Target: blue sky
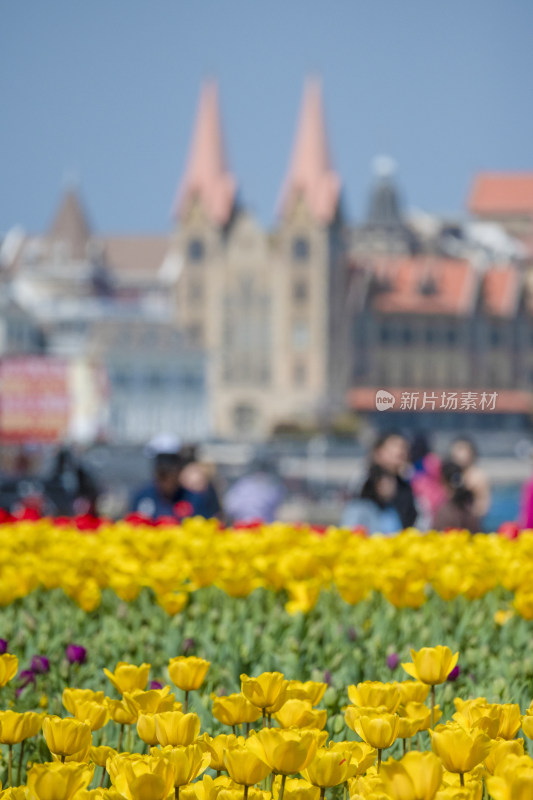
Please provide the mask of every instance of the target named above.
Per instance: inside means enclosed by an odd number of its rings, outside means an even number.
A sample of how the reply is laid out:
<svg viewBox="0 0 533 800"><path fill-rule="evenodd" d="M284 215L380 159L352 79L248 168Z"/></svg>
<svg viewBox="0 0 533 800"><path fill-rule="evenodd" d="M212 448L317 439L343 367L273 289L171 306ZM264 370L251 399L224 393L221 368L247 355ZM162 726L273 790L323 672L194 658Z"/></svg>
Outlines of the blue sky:
<svg viewBox="0 0 533 800"><path fill-rule="evenodd" d="M94 228L104 231L165 231L171 227L170 209L187 153L200 85L205 75L218 77L229 160L239 182L241 197L265 223L272 223L279 189L289 157L304 79L307 74L322 75L331 150L342 179L348 216L360 219L364 213L374 155L389 153L399 164L398 178L408 206L444 213L462 213L471 176L479 169L533 170L533 104L531 99L533 3L528 0L268 0L90 0L66 0L3 3L0 34L0 233L19 223L32 232L47 228L66 180L76 175Z"/></svg>

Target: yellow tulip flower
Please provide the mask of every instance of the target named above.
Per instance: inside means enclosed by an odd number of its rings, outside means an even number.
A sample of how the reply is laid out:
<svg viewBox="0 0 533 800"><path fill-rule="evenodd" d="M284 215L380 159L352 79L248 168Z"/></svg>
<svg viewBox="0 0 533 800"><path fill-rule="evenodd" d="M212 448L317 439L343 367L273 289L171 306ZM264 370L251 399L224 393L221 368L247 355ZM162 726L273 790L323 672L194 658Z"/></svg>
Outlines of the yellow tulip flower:
<svg viewBox="0 0 533 800"><path fill-rule="evenodd" d="M349 750L342 752L330 749L318 749L314 756L305 769L301 770L303 777L312 784L322 788L335 786L345 782L349 776L350 770L350 762L351 754Z"/></svg>
<svg viewBox="0 0 533 800"><path fill-rule="evenodd" d="M386 789L394 800L433 800L440 786L442 777L442 767L439 758L432 753L411 751L402 757L401 761L390 759L382 765L380 774Z"/></svg>
<svg viewBox="0 0 533 800"><path fill-rule="evenodd" d="M136 728L138 734L142 741L149 745L154 746L158 744L157 732L156 729L155 714L151 713L147 714L140 713L138 719Z"/></svg>
<svg viewBox="0 0 533 800"><path fill-rule="evenodd" d="M350 754L348 779L356 776L365 774L369 767L373 765L376 759L377 753L376 749L363 742L345 741L339 742L330 742L329 749L339 752L347 752Z"/></svg>
<svg viewBox="0 0 533 800"><path fill-rule="evenodd" d="M38 800L72 800L78 791L87 788L93 777L94 768L84 764L51 762L53 763L34 764L28 773L27 784L30 798Z"/></svg>
<svg viewBox="0 0 533 800"><path fill-rule="evenodd" d="M240 724L255 722L261 715L261 709L254 705L241 693L237 693L225 696L213 697L212 713L215 718L224 724L233 727Z"/></svg>
<svg viewBox="0 0 533 800"><path fill-rule="evenodd" d="M327 683L323 682L309 681L304 682L296 680L290 680L286 682L285 691L287 699L297 699L308 700L312 706L316 706L322 699L327 688Z"/></svg>
<svg viewBox="0 0 533 800"><path fill-rule="evenodd" d="M0 800L27 800L28 796L25 786L20 786L18 787L11 787L4 790L0 792ZM76 800L77 800L78 796L81 793L76 793Z"/></svg>
<svg viewBox="0 0 533 800"><path fill-rule="evenodd" d="M400 693L400 704L405 706L409 703L414 702L422 704L427 698L430 688L428 684L425 684L420 681L404 681L395 683Z"/></svg>
<svg viewBox="0 0 533 800"><path fill-rule="evenodd" d="M16 744L36 735L41 730L41 715L35 712L26 712L20 713L10 710L5 711L0 711L0 743L10 745Z"/></svg>
<svg viewBox="0 0 533 800"><path fill-rule="evenodd" d="M74 717L83 722L87 722L90 726L92 731L97 731L106 725L109 720L109 711L106 705L91 701L77 702L74 707Z"/></svg>
<svg viewBox="0 0 533 800"><path fill-rule="evenodd" d="M369 707L374 708L381 707L385 707L388 713L394 713L397 709L400 703L400 692L398 686L393 683L384 683L376 681L367 681L354 685L348 686L348 697L353 705L361 707Z"/></svg>
<svg viewBox="0 0 533 800"><path fill-rule="evenodd" d="M194 713L190 713L184 714L178 711L170 711L160 713L155 715L155 722L157 739L162 746L186 746L191 744L198 735L200 731L200 718Z"/></svg>
<svg viewBox="0 0 533 800"><path fill-rule="evenodd" d="M107 709L112 720L116 723L122 725L131 725L136 723L139 715L138 708L126 699L120 700L112 699L106 697L104 705Z"/></svg>
<svg viewBox="0 0 533 800"><path fill-rule="evenodd" d="M491 740L482 732L474 728L469 730L454 722L450 722L445 725L439 725L434 731L430 731L433 752L438 755L447 771L462 774L468 772L485 759L491 750Z"/></svg>
<svg viewBox="0 0 533 800"><path fill-rule="evenodd" d="M77 703L93 702L103 704L105 699L105 696L103 691L96 692L89 689L82 689L66 687L63 691L62 696L62 701L65 708L71 715L75 716L75 708Z"/></svg>
<svg viewBox="0 0 533 800"><path fill-rule="evenodd" d="M98 766L105 767L108 759L113 757L117 755L117 751L110 747L103 745L99 746L91 746L89 753L90 760L94 762Z"/></svg>
<svg viewBox="0 0 533 800"><path fill-rule="evenodd" d="M249 746L250 740L247 740L245 743L237 745L225 751L224 756L224 762L227 770L231 778L235 783L246 786L250 786L260 782L272 771L270 765L257 755Z"/></svg>
<svg viewBox="0 0 533 800"><path fill-rule="evenodd" d="M310 701L293 698L286 701L276 714L274 715L276 720L282 728L296 727L301 729L306 728L314 728L322 730L326 724L327 718L327 710L313 709Z"/></svg>
<svg viewBox="0 0 533 800"><path fill-rule="evenodd" d="M452 654L451 649L445 646L439 645L435 647L425 647L418 651L411 650L412 663L402 663L402 666L409 675L422 682L431 686L437 685L445 682L448 676L457 664L459 653Z"/></svg>
<svg viewBox="0 0 533 800"><path fill-rule="evenodd" d="M241 690L243 695L254 705L262 709L264 711L271 712L276 710L276 704L285 686L284 675L279 672L265 672L255 678L250 677L245 674L241 674Z"/></svg>
<svg viewBox="0 0 533 800"><path fill-rule="evenodd" d="M196 690L202 685L210 665L210 662L194 656L187 657L183 656L180 656L170 659L168 669L171 680L178 688L186 692Z"/></svg>
<svg viewBox="0 0 533 800"><path fill-rule="evenodd" d="M114 673L105 668L104 672L107 677L120 694L124 694L124 692L131 692L137 689L144 690L147 684L151 665L144 663L139 666L133 665L126 662L119 662L116 667Z"/></svg>
<svg viewBox="0 0 533 800"><path fill-rule="evenodd" d="M7 653L0 655L0 688L5 686L10 681L11 681L16 674L18 669L18 658L14 655Z"/></svg>
<svg viewBox="0 0 533 800"><path fill-rule="evenodd" d="M208 734L204 734L198 741L210 754L211 757L210 768L218 772L225 770L224 755L225 751L231 747L235 746L238 742L236 735L232 734L221 734L215 737L211 738Z"/></svg>
<svg viewBox="0 0 533 800"><path fill-rule="evenodd" d="M43 734L47 745L51 753L63 757L86 751L90 748L92 741L92 736L91 729L89 725L76 719L67 718L63 719L57 716L50 716L45 718L42 724Z"/></svg>
<svg viewBox="0 0 533 800"><path fill-rule="evenodd" d="M140 756L127 760L122 760L118 765L118 769L113 769L111 765L117 760L111 758L109 772L114 788L127 800L165 800L169 797L174 785L174 772L170 763L164 759L147 756Z"/></svg>
<svg viewBox="0 0 533 800"><path fill-rule="evenodd" d="M312 731L306 730L301 731L272 728L264 728L255 735L251 736L248 742L249 747L262 759L266 761L274 772L284 775L292 775L302 771L307 766L314 756L318 747L317 739Z"/></svg>
<svg viewBox="0 0 533 800"><path fill-rule="evenodd" d="M500 762L505 759L510 755L520 756L524 755L524 739L507 740L498 738L492 741L490 750L484 761L484 765L490 774L494 774L495 770Z"/></svg>
<svg viewBox="0 0 533 800"><path fill-rule="evenodd" d="M349 726L352 727L365 742L378 750L378 768L381 760L381 751L389 747L398 737L400 723L398 714L390 714L385 712L372 714L367 712L363 715L349 718L346 714L346 721Z"/></svg>
<svg viewBox="0 0 533 800"><path fill-rule="evenodd" d="M175 707L176 702L174 693L170 693L170 687L166 686L161 689L153 689L145 691L141 690L135 690L132 692L124 692L124 698L137 707L140 713L151 714L174 710L181 710L181 708L177 709Z"/></svg>
<svg viewBox="0 0 533 800"><path fill-rule="evenodd" d="M320 794L320 788L311 784L306 780L302 779L290 778L285 781L283 800L319 800ZM274 780L273 797L279 797L279 785L283 779L281 775Z"/></svg>
<svg viewBox="0 0 533 800"><path fill-rule="evenodd" d="M211 754L200 744L196 743L185 747L179 746L178 747L168 746L161 748L151 748L151 754L155 757L164 760L171 765L173 772L173 785L177 787L187 784L194 780L208 768L210 764Z"/></svg>

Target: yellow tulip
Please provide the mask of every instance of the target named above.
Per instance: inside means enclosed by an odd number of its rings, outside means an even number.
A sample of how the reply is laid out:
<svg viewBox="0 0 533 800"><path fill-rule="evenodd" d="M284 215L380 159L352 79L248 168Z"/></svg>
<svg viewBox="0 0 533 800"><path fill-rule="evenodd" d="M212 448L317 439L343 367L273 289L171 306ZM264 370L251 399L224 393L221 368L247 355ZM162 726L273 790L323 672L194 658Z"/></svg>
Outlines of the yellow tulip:
<svg viewBox="0 0 533 800"><path fill-rule="evenodd" d="M313 707L318 704L322 699L327 688L327 683L323 682L308 681L304 682L296 680L290 680L286 682L285 690L287 699L297 699L308 700Z"/></svg>
<svg viewBox="0 0 533 800"><path fill-rule="evenodd" d="M109 720L109 709L103 704L91 701L85 702L77 702L74 707L74 717L83 722L87 722L90 726L92 731L97 731L106 725Z"/></svg>
<svg viewBox="0 0 533 800"><path fill-rule="evenodd" d="M251 678L245 674L241 674L241 690L244 696L254 705L260 708L265 712L271 712L277 710L275 707L282 691L285 687L285 683L283 674L279 672L265 672L255 678Z"/></svg>
<svg viewBox="0 0 533 800"><path fill-rule="evenodd" d="M200 731L200 719L196 714L192 713L184 714L178 711L167 711L155 715L156 736L159 742L162 746L186 746L191 744L198 735Z"/></svg>
<svg viewBox="0 0 533 800"><path fill-rule="evenodd" d="M71 800L79 790L86 789L93 777L94 768L84 764L51 762L53 763L34 764L28 773L27 784L30 798L37 800Z"/></svg>
<svg viewBox="0 0 533 800"><path fill-rule="evenodd" d="M340 752L332 749L318 749L314 756L305 769L301 770L303 777L312 784L322 788L335 786L345 782L349 776L351 755L349 751Z"/></svg>
<svg viewBox="0 0 533 800"><path fill-rule="evenodd" d="M533 796L533 769L520 769L514 774L509 775L505 778L498 776L491 776L487 779L486 784L491 797L495 800L530 800Z"/></svg>
<svg viewBox="0 0 533 800"><path fill-rule="evenodd" d="M411 751L402 757L401 761L390 759L382 765L380 774L386 789L393 800L433 800L441 783L442 775L442 768L439 758L432 753Z"/></svg>
<svg viewBox="0 0 533 800"><path fill-rule="evenodd" d="M447 771L462 774L468 772L485 759L490 751L491 745L489 737L480 731L473 728L469 730L454 722L450 722L445 725L439 725L434 731L430 730L432 749L438 755Z"/></svg>
<svg viewBox="0 0 533 800"><path fill-rule="evenodd" d="M405 706L409 703L414 702L422 704L427 698L430 689L429 685L425 684L420 681L403 681L396 683L396 685L400 693L400 704Z"/></svg>
<svg viewBox="0 0 533 800"><path fill-rule="evenodd" d="M241 785L250 786L260 782L269 775L272 770L270 766L249 747L250 739L243 744L239 744L225 751L224 756L224 762L227 770L232 780Z"/></svg>
<svg viewBox="0 0 533 800"><path fill-rule="evenodd" d="M175 710L175 695L170 692L170 687L166 686L161 689L154 689L145 691L141 690L135 690L132 692L124 692L124 699L138 708L139 712L147 714L160 713L166 711Z"/></svg>
<svg viewBox="0 0 533 800"><path fill-rule="evenodd" d="M521 719L520 708L517 702L514 704L501 704L497 706L500 712L500 725L497 733L497 737L509 740L514 739L521 725Z"/></svg>
<svg viewBox="0 0 533 800"><path fill-rule="evenodd" d="M96 692L89 689L82 689L66 687L63 691L62 696L62 701L64 706L69 713L74 716L75 714L75 708L77 703L94 702L100 704L104 704L105 696L103 691Z"/></svg>
<svg viewBox="0 0 533 800"><path fill-rule="evenodd" d="M275 718L282 728L291 728L289 727L323 729L327 720L327 711L323 710L313 709L310 701L293 698L285 701L283 705L275 715Z"/></svg>
<svg viewBox="0 0 533 800"><path fill-rule="evenodd" d="M137 732L142 741L149 745L153 746L158 744L157 732L156 729L155 716L153 713L147 714L140 713L137 722Z"/></svg>
<svg viewBox="0 0 533 800"><path fill-rule="evenodd" d="M156 601L158 605L166 611L169 616L174 616L182 611L188 603L189 595L185 592L168 592L156 596Z"/></svg>
<svg viewBox="0 0 533 800"><path fill-rule="evenodd" d="M173 782L175 787L181 786L190 783L207 769L210 764L211 754L200 744L196 743L185 747L179 746L178 747L168 746L161 748L151 748L151 754L157 758L164 760L171 765L173 772Z"/></svg>
<svg viewBox="0 0 533 800"><path fill-rule="evenodd" d="M365 774L369 767L373 765L376 759L377 753L376 749L364 742L346 741L340 742L330 742L329 749L339 752L346 752L350 753L348 778Z"/></svg>
<svg viewBox="0 0 533 800"><path fill-rule="evenodd" d="M285 783L283 800L319 800L320 794L320 788L311 784L307 780L292 778L288 778ZM277 777L274 787L274 796L276 796L276 789L279 798L279 789L277 784L283 779Z"/></svg>
<svg viewBox="0 0 533 800"><path fill-rule="evenodd" d="M47 746L52 754L64 757L72 755L80 752L88 751L92 742L92 736L91 729L89 725L76 719L67 718L63 719L57 716L49 716L44 719L42 726L43 733Z"/></svg>
<svg viewBox="0 0 533 800"><path fill-rule="evenodd" d="M138 708L126 699L120 700L111 699L106 697L105 700L105 706L108 711L111 718L115 723L122 725L131 725L136 723L139 715Z"/></svg>
<svg viewBox="0 0 533 800"><path fill-rule="evenodd" d="M107 677L120 694L124 694L124 692L131 692L137 689L144 690L147 684L151 665L144 663L139 666L133 665L126 662L119 662L116 667L114 673L105 668L104 672Z"/></svg>
<svg viewBox="0 0 533 800"><path fill-rule="evenodd" d="M174 786L174 774L172 766L165 759L146 756L138 756L124 760L120 756L109 760L108 765L108 771L114 787L125 800L167 800Z"/></svg>
<svg viewBox="0 0 533 800"><path fill-rule="evenodd" d="M0 792L0 800L27 800L28 796L25 786L21 786L17 787L11 787L4 790Z"/></svg>
<svg viewBox="0 0 533 800"><path fill-rule="evenodd" d="M41 715L35 712L26 712L20 713L10 710L5 711L0 711L0 743L10 745L16 744L36 735L41 730Z"/></svg>
<svg viewBox="0 0 533 800"><path fill-rule="evenodd" d="M227 788L226 784L223 785L221 777L213 779L211 776L204 774L201 779L193 783L187 784L180 787L180 800L217 800L222 790ZM239 787L239 795L243 794ZM249 794L249 800L252 800L251 796ZM238 800L243 800L240 796Z"/></svg>
<svg viewBox="0 0 533 800"><path fill-rule="evenodd" d="M117 751L110 747L103 745L97 747L93 745L90 749L89 754L90 760L94 762L98 766L105 767L108 759L117 755Z"/></svg>
<svg viewBox="0 0 533 800"><path fill-rule="evenodd" d="M186 692L196 690L202 685L210 665L210 662L200 658L192 656L189 657L181 656L170 659L168 669L171 680L178 688Z"/></svg>
<svg viewBox="0 0 533 800"><path fill-rule="evenodd" d="M375 708L384 706L389 713L394 713L397 709L400 703L400 692L398 686L392 683L384 683L376 681L367 681L354 685L348 686L348 697L353 705L361 707L368 707Z"/></svg>
<svg viewBox="0 0 533 800"><path fill-rule="evenodd" d="M346 718L347 724L352 727L365 742L379 751L388 748L398 738L399 726L399 716L396 714L391 714L384 712L371 715L368 713L356 717Z"/></svg>
<svg viewBox="0 0 533 800"><path fill-rule="evenodd" d="M533 739L533 715L527 714L522 717L522 722L521 726L524 733L527 738Z"/></svg>
<svg viewBox="0 0 533 800"><path fill-rule="evenodd" d="M236 735L232 734L221 734L215 737L211 738L208 734L204 734L198 741L210 754L211 757L210 768L218 772L225 770L224 756L224 752L231 747L235 746L238 742Z"/></svg>
<svg viewBox="0 0 533 800"><path fill-rule="evenodd" d="M291 775L302 771L309 763L316 753L318 746L317 740L312 731L306 730L301 731L270 728L264 728L258 733L250 737L248 741L249 747L262 759L266 761L274 772L284 775Z"/></svg>
<svg viewBox="0 0 533 800"><path fill-rule="evenodd" d="M18 669L18 658L14 655L7 653L0 655L0 688L5 686L10 681L11 681L16 674Z"/></svg>
<svg viewBox="0 0 533 800"><path fill-rule="evenodd" d="M523 756L524 752L524 739L509 740L501 739L494 739L491 743L491 747L489 752L484 761L484 765L490 774L494 774L496 768L501 761L511 755Z"/></svg>
<svg viewBox="0 0 533 800"><path fill-rule="evenodd" d="M411 650L412 663L402 663L402 666L409 675L422 682L431 686L445 682L448 676L457 664L459 653L452 654L450 648L439 645L435 647L425 647L418 651Z"/></svg>
<svg viewBox="0 0 533 800"><path fill-rule="evenodd" d="M224 724L232 727L241 724L255 722L261 715L261 709L254 705L241 693L237 693L226 696L213 697L212 713L215 718Z"/></svg>

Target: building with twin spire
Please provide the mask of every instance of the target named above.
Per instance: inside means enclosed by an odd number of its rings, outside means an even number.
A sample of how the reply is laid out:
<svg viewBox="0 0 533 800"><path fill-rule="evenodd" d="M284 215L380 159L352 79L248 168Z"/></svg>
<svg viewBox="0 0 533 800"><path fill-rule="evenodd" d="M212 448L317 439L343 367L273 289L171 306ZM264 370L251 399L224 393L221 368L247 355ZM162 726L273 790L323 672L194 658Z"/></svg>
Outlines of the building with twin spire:
<svg viewBox="0 0 533 800"><path fill-rule="evenodd" d="M533 174L482 173L474 180L467 213L460 220L405 212L390 158L376 159L366 218L357 224L345 217L341 180L330 156L320 81L306 81L291 152L279 194L275 225L266 229L239 200L238 183L227 160L217 85L211 80L202 87L190 145L173 207L173 224L167 235L113 234L93 231L76 189L67 190L49 231L34 236L12 230L5 238L0 257L0 279L9 292L12 318L29 320L40 351L59 357L83 355L105 366L110 384L108 426L112 438L124 441L143 441L161 430L172 430L189 439L218 437L262 439L284 424L311 426L330 424L348 411L388 424L409 422L437 427L528 425L533 381L533 334L530 275L533 234ZM462 394L498 393L496 408L461 408ZM456 394L457 408L424 405L424 398L446 394ZM376 394L385 389L395 398L395 406L384 414L376 409Z"/></svg>

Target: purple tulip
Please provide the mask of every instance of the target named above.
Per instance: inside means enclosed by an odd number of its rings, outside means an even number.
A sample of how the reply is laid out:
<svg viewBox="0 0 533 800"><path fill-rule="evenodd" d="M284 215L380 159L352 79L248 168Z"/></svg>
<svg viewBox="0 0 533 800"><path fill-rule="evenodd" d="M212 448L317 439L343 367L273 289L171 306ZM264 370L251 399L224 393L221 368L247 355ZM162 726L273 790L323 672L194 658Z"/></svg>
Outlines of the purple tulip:
<svg viewBox="0 0 533 800"><path fill-rule="evenodd" d="M324 673L323 677L323 681L329 686L331 685L332 678L332 674L329 670L325 670Z"/></svg>
<svg viewBox="0 0 533 800"><path fill-rule="evenodd" d="M446 681L453 682L459 677L461 671L459 665L456 665L449 674Z"/></svg>
<svg viewBox="0 0 533 800"><path fill-rule="evenodd" d="M8 649L8 641L3 639L0 639L0 655L7 653Z"/></svg>
<svg viewBox="0 0 533 800"><path fill-rule="evenodd" d="M66 648L66 657L70 664L82 664L86 661L87 651L83 646L74 644L69 644Z"/></svg>
<svg viewBox="0 0 533 800"><path fill-rule="evenodd" d="M399 656L395 653L392 653L387 656L387 660L386 661L387 665L390 670L395 670L398 666L400 662Z"/></svg>
<svg viewBox="0 0 533 800"><path fill-rule="evenodd" d="M163 684L158 681L154 680L153 679L150 683L150 690L159 690L163 688Z"/></svg>
<svg viewBox="0 0 533 800"><path fill-rule="evenodd" d="M36 682L35 673L30 669L21 671L18 677L18 687L16 690L16 696L18 697L27 686Z"/></svg>
<svg viewBox="0 0 533 800"><path fill-rule="evenodd" d="M30 666L30 671L35 674L44 674L48 672L50 668L49 660L46 656L38 655L33 655Z"/></svg>
<svg viewBox="0 0 533 800"><path fill-rule="evenodd" d="M195 642L194 638L190 637L186 639L185 639L182 646L182 651L185 656L195 649Z"/></svg>

